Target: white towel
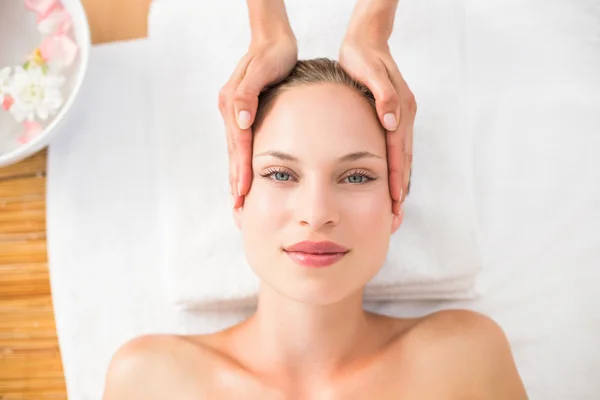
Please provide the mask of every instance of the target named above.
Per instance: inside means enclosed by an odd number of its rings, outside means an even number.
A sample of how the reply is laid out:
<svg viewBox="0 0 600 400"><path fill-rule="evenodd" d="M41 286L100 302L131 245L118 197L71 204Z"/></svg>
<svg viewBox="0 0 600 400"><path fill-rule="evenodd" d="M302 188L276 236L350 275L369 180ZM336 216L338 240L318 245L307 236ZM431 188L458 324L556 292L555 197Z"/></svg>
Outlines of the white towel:
<svg viewBox="0 0 600 400"><path fill-rule="evenodd" d="M249 32L246 7L233 0L207 3L173 0L168 2L158 1L153 5L149 22L150 36L161 49L155 62L165 78L154 84L154 124L159 145L161 244L161 261L165 287L170 300L185 308L234 307L253 304L256 299L259 281L246 262L240 233L234 225L230 203L225 132L217 106L218 92L249 45ZM414 134L414 158L411 191L406 203L404 223L391 240L389 255L383 269L366 287L365 300L422 299L456 299L473 297L474 278L482 266L476 238L477 226L473 189L473 139L466 129L464 74L465 21L462 1L439 0L431 2L401 2L396 16L396 28L390 42L392 52L417 99L419 107ZM308 0L287 3L290 20L299 43L299 59L325 56L335 59L352 11L353 2Z"/></svg>

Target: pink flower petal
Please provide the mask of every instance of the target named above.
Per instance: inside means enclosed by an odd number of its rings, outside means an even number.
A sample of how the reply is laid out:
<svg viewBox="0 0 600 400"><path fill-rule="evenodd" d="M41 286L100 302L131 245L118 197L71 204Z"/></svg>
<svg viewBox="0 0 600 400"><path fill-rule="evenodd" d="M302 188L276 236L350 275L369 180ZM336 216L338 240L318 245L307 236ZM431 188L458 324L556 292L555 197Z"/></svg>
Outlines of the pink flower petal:
<svg viewBox="0 0 600 400"><path fill-rule="evenodd" d="M37 25L40 32L45 35L63 35L67 33L71 29L72 25L72 19L68 11L63 9L54 10L45 16L39 16Z"/></svg>
<svg viewBox="0 0 600 400"><path fill-rule="evenodd" d="M37 21L39 22L40 20L45 18L50 14L53 12L63 10L64 8L61 3L57 1L54 6L50 7L45 13L39 14L38 15Z"/></svg>
<svg viewBox="0 0 600 400"><path fill-rule="evenodd" d="M72 64L77 53L78 47L76 43L68 37L63 35L57 36L49 36L41 44L40 49L42 57L51 68L61 69Z"/></svg>
<svg viewBox="0 0 600 400"><path fill-rule="evenodd" d="M8 111L12 106L14 102L14 99L9 95L5 95L2 103L2 107L6 110Z"/></svg>
<svg viewBox="0 0 600 400"><path fill-rule="evenodd" d="M18 142L22 144L26 144L33 139L42 132L43 128L38 122L34 121L26 121L22 124L25 130L23 134L18 138Z"/></svg>
<svg viewBox="0 0 600 400"><path fill-rule="evenodd" d="M60 2L57 0L25 0L25 4L27 8L39 14L46 14L54 7L58 4L60 5Z"/></svg>

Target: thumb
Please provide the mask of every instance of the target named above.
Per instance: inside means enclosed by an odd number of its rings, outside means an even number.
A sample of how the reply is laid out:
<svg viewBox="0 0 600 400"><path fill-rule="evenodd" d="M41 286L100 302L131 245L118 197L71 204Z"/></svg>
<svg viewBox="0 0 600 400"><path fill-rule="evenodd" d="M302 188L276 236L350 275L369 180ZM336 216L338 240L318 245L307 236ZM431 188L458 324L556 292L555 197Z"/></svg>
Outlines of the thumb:
<svg viewBox="0 0 600 400"><path fill-rule="evenodd" d="M261 68L251 62L247 69L245 74L234 94L233 99L234 110L237 123L240 129L244 130L249 129L254 122L258 105L258 97L263 88L268 85L271 78L266 72L270 68Z"/></svg>

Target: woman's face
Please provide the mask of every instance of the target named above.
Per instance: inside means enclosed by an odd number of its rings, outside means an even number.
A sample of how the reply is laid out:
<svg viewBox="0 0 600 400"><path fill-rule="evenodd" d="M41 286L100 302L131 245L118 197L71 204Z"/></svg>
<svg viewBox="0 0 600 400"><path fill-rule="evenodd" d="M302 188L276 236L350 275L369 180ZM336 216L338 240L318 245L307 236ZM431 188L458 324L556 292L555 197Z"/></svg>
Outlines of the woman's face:
<svg viewBox="0 0 600 400"><path fill-rule="evenodd" d="M401 225L401 220L392 214L387 173L385 136L377 117L365 98L353 89L341 85L325 84L314 84L287 89L277 98L254 137L253 150L253 182L242 209L235 212L236 222L242 231L247 259L261 280L280 293L301 302L322 305L337 302L361 289L380 269L385 260L391 234ZM329 249L293 251L292 245L304 241L318 242L327 241L343 246L347 251ZM310 255L305 252L325 252L330 254Z"/></svg>

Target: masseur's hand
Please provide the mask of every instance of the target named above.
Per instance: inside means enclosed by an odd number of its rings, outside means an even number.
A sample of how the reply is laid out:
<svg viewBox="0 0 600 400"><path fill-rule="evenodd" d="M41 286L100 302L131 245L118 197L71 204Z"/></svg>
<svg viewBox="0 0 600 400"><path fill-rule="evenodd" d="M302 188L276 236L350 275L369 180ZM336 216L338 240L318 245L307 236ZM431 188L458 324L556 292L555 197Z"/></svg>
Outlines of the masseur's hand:
<svg viewBox="0 0 600 400"><path fill-rule="evenodd" d="M264 87L281 80L287 76L297 62L297 44L296 39L289 25L282 0L259 0L248 1L252 36L251 44L247 53L238 64L230 79L222 88L219 95L219 108L225 123L228 145L230 168L230 187L235 208L242 207L244 197L250 189L252 178L252 133L251 126L256 115L259 94Z"/></svg>
<svg viewBox="0 0 600 400"><path fill-rule="evenodd" d="M369 88L374 94L378 116L383 126L388 131L386 136L390 192L393 203L392 212L398 215L407 193L412 159L413 128L417 109L415 99L391 55L387 41L392 31L397 1L389 0L358 0L349 28L339 52L339 62L346 72Z"/></svg>

